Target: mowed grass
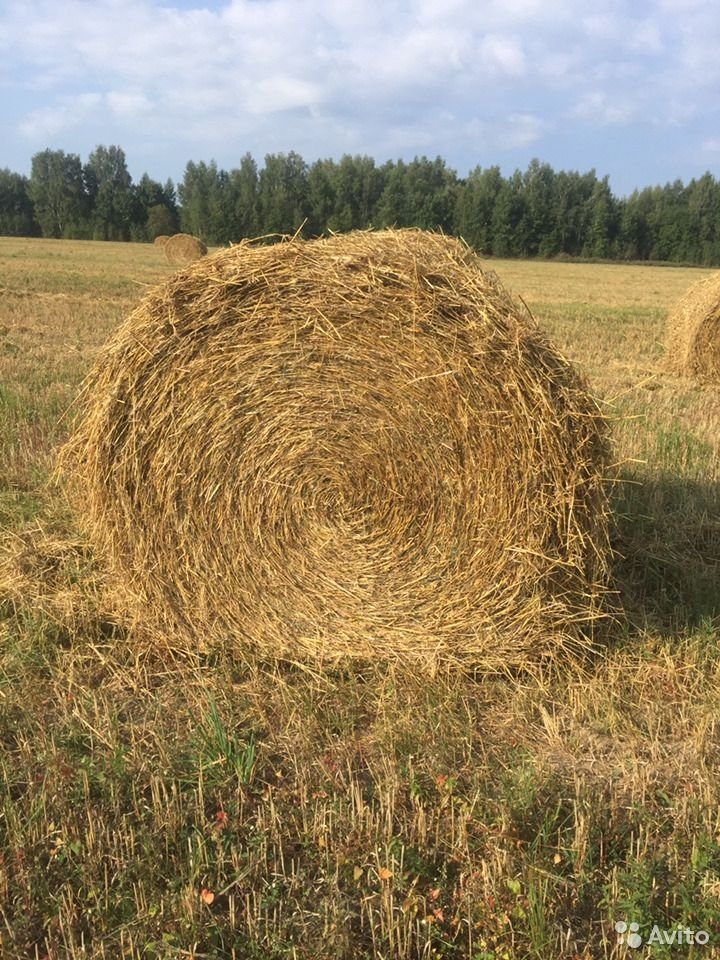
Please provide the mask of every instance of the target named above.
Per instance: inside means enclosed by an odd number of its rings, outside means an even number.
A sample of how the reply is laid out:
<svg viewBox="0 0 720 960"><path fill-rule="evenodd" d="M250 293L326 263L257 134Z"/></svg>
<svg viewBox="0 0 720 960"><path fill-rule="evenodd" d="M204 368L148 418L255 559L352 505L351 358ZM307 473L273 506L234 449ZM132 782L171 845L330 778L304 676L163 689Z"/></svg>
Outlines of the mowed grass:
<svg viewBox="0 0 720 960"><path fill-rule="evenodd" d="M49 476L71 418L64 414L98 348L149 285L169 273L161 252L149 246L0 239L0 955L4 958L475 958L613 958L645 954L619 945L614 921L636 922L647 939L653 925L709 931L711 946L652 947L652 957L711 956L720 941L720 655L720 394L663 373L662 327L667 309L703 271L684 268L494 261L490 264L527 304L564 353L582 367L613 422L616 577L628 618L612 629L602 654L559 673L487 678L452 673L423 678L379 663L323 674L308 666L250 662L225 650L192 658L154 647L119 614L118 599Z"/></svg>

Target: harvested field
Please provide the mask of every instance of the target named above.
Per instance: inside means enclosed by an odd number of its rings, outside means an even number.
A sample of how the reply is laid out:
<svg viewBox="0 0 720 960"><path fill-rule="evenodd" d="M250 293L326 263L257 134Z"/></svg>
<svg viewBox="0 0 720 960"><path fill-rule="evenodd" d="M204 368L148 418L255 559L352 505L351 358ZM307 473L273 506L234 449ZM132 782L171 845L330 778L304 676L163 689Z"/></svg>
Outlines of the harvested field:
<svg viewBox="0 0 720 960"><path fill-rule="evenodd" d="M257 960L431 960L628 960L613 926L620 920L637 923L645 940L653 928L709 930L710 945L668 948L681 956L713 957L718 939L720 760L716 734L720 703L720 413L716 387L667 374L663 342L667 311L706 270L619 265L494 261L492 267L587 379L611 428L611 460L619 481L611 485L613 572L628 617L593 657L504 676L440 669L432 676L387 660L351 662L330 670L239 655L229 647L182 654L127 619L106 567L50 479L59 449L73 432L72 400L106 344L149 291L173 272L151 245L0 239L0 375L0 957L9 960L144 960L176 957Z"/></svg>

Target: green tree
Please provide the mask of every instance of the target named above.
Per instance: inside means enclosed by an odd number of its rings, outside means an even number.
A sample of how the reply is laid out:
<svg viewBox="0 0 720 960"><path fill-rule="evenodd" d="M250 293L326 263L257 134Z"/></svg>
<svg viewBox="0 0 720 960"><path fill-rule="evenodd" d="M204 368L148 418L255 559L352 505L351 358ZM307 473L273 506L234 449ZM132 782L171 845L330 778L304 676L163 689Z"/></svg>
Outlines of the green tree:
<svg viewBox="0 0 720 960"><path fill-rule="evenodd" d="M152 241L159 236L170 236L177 232L177 219L165 204L160 203L152 206L147 210L147 217L145 225L145 230L147 239Z"/></svg>
<svg viewBox="0 0 720 960"><path fill-rule="evenodd" d="M372 224L374 215L384 189L384 181L382 173L376 166L373 158L359 155L353 156L345 154L337 165L333 165L333 175L335 206L328 223L329 228L336 231L343 231L368 228Z"/></svg>
<svg viewBox="0 0 720 960"><path fill-rule="evenodd" d="M178 193L181 206L180 219L182 230L207 241L210 237L212 216L211 211L211 196L213 192L213 186L217 178L217 168L214 160L209 164L202 162L197 163L190 161L186 166L182 182L178 186Z"/></svg>
<svg viewBox="0 0 720 960"><path fill-rule="evenodd" d="M340 168L338 172L340 180L339 189L342 193L342 183L344 171L354 171L357 186L354 192L352 204L353 212L353 223L356 228L368 228L374 223L376 210L385 186L384 176L381 169L377 167L374 158L365 155L351 157L346 156L341 159Z"/></svg>
<svg viewBox="0 0 720 960"><path fill-rule="evenodd" d="M516 170L511 177L504 180L497 196L493 213L492 232L492 247L494 255L501 256L522 256L524 252L524 240L517 231L524 218L525 208L523 194L523 179L520 171Z"/></svg>
<svg viewBox="0 0 720 960"><path fill-rule="evenodd" d="M316 161L309 167L307 175L307 194L308 236L319 236L323 234L329 229L338 229L336 216L337 204L336 190L337 180L337 164L331 159L321 159Z"/></svg>
<svg viewBox="0 0 720 960"><path fill-rule="evenodd" d="M457 232L468 243L481 253L489 254L493 252L493 232L492 228L495 206L503 181L499 166L494 166L483 170L479 165L472 170L465 181L459 186L455 214Z"/></svg>
<svg viewBox="0 0 720 960"><path fill-rule="evenodd" d="M418 227L424 229L454 232L458 185L456 173L448 169L440 156L431 161L426 157L416 157L409 163L400 160L383 168L384 187L377 204L376 214L379 226Z"/></svg>
<svg viewBox="0 0 720 960"><path fill-rule="evenodd" d="M246 153L241 160L239 168L231 171L230 175L232 194L234 199L233 236L227 239L253 238L261 232L258 205L258 174L257 165L250 153Z"/></svg>
<svg viewBox="0 0 720 960"><path fill-rule="evenodd" d="M720 262L720 185L710 173L706 172L703 176L688 185L686 197L688 209L688 256L693 262L706 265L714 264Z"/></svg>
<svg viewBox="0 0 720 960"><path fill-rule="evenodd" d="M555 209L554 244L557 252L570 256L580 256L585 244L588 227L587 223L590 200L597 181L596 172L592 170L584 174L573 171L557 173L555 180Z"/></svg>
<svg viewBox="0 0 720 960"><path fill-rule="evenodd" d="M93 238L101 240L129 240L133 222L134 202L131 177L127 169L124 151L118 146L107 146L99 145L90 155L84 169L84 174L88 196L90 200Z"/></svg>
<svg viewBox="0 0 720 960"><path fill-rule="evenodd" d="M318 160L309 167L307 182L308 214L308 232L312 235L318 235L328 231L343 232L355 229L365 229L376 223L376 213L385 185L384 171L376 167L374 159L368 156L345 154L338 163L331 159Z"/></svg>
<svg viewBox="0 0 720 960"><path fill-rule="evenodd" d="M709 172L685 185L680 181L638 190L621 199L613 195L607 177L599 179L596 172L554 171L550 165L533 159L526 170L504 178L498 166L473 169L464 181L440 157L390 161L378 167L371 156L345 155L338 161L322 158L308 167L298 153L267 155L260 171L249 152L229 174L212 162L188 163L177 193L171 180L162 185L146 175L133 187L121 148L98 146L83 169L77 156L47 149L33 156L31 179L0 170L0 232L20 234L39 230L46 236L149 239L181 228L215 244L271 233L314 235L369 227L414 226L459 234L479 251L500 256L578 256L608 258L669 260L714 265L720 263L720 185Z"/></svg>
<svg viewBox="0 0 720 960"><path fill-rule="evenodd" d="M2 169L0 173L0 235L11 236L36 236L40 231L34 217L33 205L28 192L28 179L20 174L14 173L7 169Z"/></svg>
<svg viewBox="0 0 720 960"><path fill-rule="evenodd" d="M595 258L610 258L613 252L618 229L618 215L617 204L610 190L608 178L596 182L588 202L587 225L587 230L583 255Z"/></svg>
<svg viewBox="0 0 720 960"><path fill-rule="evenodd" d="M560 252L560 242L557 229L556 192L556 174L550 165L540 163L538 159L533 159L524 174L522 180L523 203L524 209L522 218L516 229L518 245L524 256L552 256Z"/></svg>
<svg viewBox="0 0 720 960"><path fill-rule="evenodd" d="M175 234L179 228L179 217L175 200L175 191L171 181L163 185L144 174L133 190L133 207L131 236L133 240L144 242L153 240L156 236Z"/></svg>
<svg viewBox="0 0 720 960"><path fill-rule="evenodd" d="M43 236L56 238L76 236L81 233L86 220L87 200L80 157L74 154L67 154L63 151L47 149L32 156L28 194L34 206L35 217L41 228Z"/></svg>
<svg viewBox="0 0 720 960"><path fill-rule="evenodd" d="M256 234L258 224L256 190L256 170L252 158L247 155L241 162L241 169L230 172L217 168L216 161L187 164L183 181L178 188L181 201L181 222L183 230L201 238L211 244L223 244Z"/></svg>
<svg viewBox="0 0 720 960"><path fill-rule="evenodd" d="M649 257L654 260L681 261L686 260L690 257L690 245L688 241L688 211L686 191L681 181L677 180L662 187L653 188L651 196L653 202L648 214L651 242Z"/></svg>
<svg viewBox="0 0 720 960"><path fill-rule="evenodd" d="M384 185L382 193L377 203L375 216L379 227L404 227L412 225L412 214L409 194L407 165L401 159L395 162L389 161L381 168L383 177Z"/></svg>
<svg viewBox="0 0 720 960"><path fill-rule="evenodd" d="M259 175L258 190L258 201L262 233L293 234L303 227L308 215L307 165L299 154L292 151L287 154L270 154L265 156L265 164Z"/></svg>
<svg viewBox="0 0 720 960"><path fill-rule="evenodd" d="M455 212L458 184L455 172L448 169L443 159L438 156L433 161L424 156L415 158L407 167L406 179L409 225L430 230L442 230L449 233L454 232L455 222Z"/></svg>
<svg viewBox="0 0 720 960"><path fill-rule="evenodd" d="M239 239L236 223L235 211L236 207L236 196L234 183L230 175L224 170L220 169L216 171L215 177L209 183L209 200L210 222L208 232L209 242L213 244L224 244Z"/></svg>
<svg viewBox="0 0 720 960"><path fill-rule="evenodd" d="M649 188L642 191L636 190L622 202L620 212L618 242L618 254L622 259L631 260L645 260L649 258L652 247L652 241L650 221L652 209L654 205L653 192Z"/></svg>

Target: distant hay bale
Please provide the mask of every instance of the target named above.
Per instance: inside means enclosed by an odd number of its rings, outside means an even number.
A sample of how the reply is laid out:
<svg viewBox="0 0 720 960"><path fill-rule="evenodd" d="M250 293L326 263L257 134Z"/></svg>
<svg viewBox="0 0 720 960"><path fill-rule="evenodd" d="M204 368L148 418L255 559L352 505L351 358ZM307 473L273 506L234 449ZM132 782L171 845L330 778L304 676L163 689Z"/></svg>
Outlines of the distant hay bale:
<svg viewBox="0 0 720 960"><path fill-rule="evenodd" d="M153 244L158 247L165 247L169 239L168 235L159 235L154 238Z"/></svg>
<svg viewBox="0 0 720 960"><path fill-rule="evenodd" d="M489 671L523 665L587 643L587 629L603 613L607 579L608 511L602 477L606 462L605 423L580 379L467 247L444 236L405 230L355 233L307 242L296 240L261 247L243 243L187 267L149 294L108 344L83 388L79 426L61 461L75 483L91 534L157 629L189 645L221 645L272 657L334 661L346 658L388 658L421 665L457 660Z"/></svg>
<svg viewBox="0 0 720 960"><path fill-rule="evenodd" d="M166 258L170 264L179 266L187 264L199 259L207 254L207 246L200 240L188 234L178 233L168 238L164 246Z"/></svg>
<svg viewBox="0 0 720 960"><path fill-rule="evenodd" d="M668 368L678 374L709 382L720 382L720 272L716 272L691 286L684 296L671 311L668 318L666 347Z"/></svg>

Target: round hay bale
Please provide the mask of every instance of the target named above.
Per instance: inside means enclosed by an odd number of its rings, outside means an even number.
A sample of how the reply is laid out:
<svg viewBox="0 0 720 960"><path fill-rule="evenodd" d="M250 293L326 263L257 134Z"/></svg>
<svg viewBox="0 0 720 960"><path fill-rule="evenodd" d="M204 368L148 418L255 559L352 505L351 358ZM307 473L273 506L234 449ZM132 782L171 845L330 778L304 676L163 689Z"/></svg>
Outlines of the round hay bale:
<svg viewBox="0 0 720 960"><path fill-rule="evenodd" d="M157 628L191 645L221 644L288 659L392 658L407 662L461 661L487 670L515 667L587 642L587 627L602 614L607 576L608 514L602 476L606 460L605 422L577 375L466 246L443 236L405 230L355 233L320 240L232 246L179 272L149 294L107 345L85 385L78 429L65 454L94 537Z"/></svg>
<svg viewBox="0 0 720 960"><path fill-rule="evenodd" d="M199 259L207 254L207 246L200 240L188 234L178 233L168 238L164 246L166 258L170 264L178 266L185 265Z"/></svg>
<svg viewBox="0 0 720 960"><path fill-rule="evenodd" d="M668 367L675 373L708 382L720 382L720 272L716 272L692 285L684 296L671 311L668 318L666 344Z"/></svg>
<svg viewBox="0 0 720 960"><path fill-rule="evenodd" d="M170 237L166 235L159 235L154 238L153 243L156 246L161 248L165 247Z"/></svg>

